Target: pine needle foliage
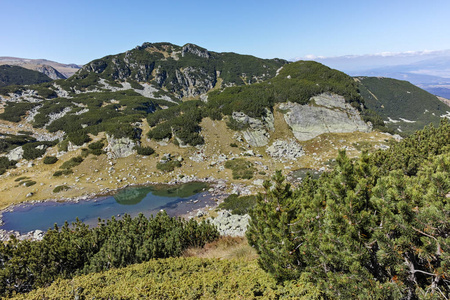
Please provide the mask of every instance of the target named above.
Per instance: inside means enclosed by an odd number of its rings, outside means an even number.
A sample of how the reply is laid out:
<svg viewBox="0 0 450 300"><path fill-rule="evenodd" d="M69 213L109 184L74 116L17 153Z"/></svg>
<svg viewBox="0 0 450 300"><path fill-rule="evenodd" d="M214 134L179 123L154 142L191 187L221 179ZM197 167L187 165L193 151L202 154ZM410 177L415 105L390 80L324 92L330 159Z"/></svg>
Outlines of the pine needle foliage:
<svg viewBox="0 0 450 300"><path fill-rule="evenodd" d="M19 293L28 292L34 288L46 286L59 278L71 278L75 275L103 271L111 269L124 267L131 264L140 263L157 258L164 258L180 256L187 247L201 247L206 243L217 239L219 235L215 227L206 222L198 223L193 220L187 221L177 218L171 218L164 212L160 212L154 217L147 218L141 214L135 218L125 215L122 220L113 219L105 221L99 220L98 226L92 229L78 220L70 226L67 222L63 227L48 230L42 241L20 241L14 238L7 243L0 243L0 296L9 296Z"/></svg>
<svg viewBox="0 0 450 300"><path fill-rule="evenodd" d="M250 244L256 248L260 256L260 266L280 281L301 278L319 287L327 297L343 299L419 299L443 299L450 294L450 203L450 122L444 119L438 128L428 127L386 151L381 151L370 156L366 152L357 160L350 160L344 152L340 152L335 169L329 173L324 173L317 181L307 176L297 190L292 190L278 171L273 178L273 183L265 182L266 192L258 196L256 208L251 212L251 221L247 236Z"/></svg>
<svg viewBox="0 0 450 300"><path fill-rule="evenodd" d="M118 269L112 269L106 272L89 274L84 276L78 276L69 280L57 279L49 288L41 288L27 294L17 295L14 299L38 300L43 299L194 299L301 299L323 299L317 287L296 281L292 281L279 284L258 266L254 261L234 260L201 259L193 257L191 258L175 258L159 259Z"/></svg>

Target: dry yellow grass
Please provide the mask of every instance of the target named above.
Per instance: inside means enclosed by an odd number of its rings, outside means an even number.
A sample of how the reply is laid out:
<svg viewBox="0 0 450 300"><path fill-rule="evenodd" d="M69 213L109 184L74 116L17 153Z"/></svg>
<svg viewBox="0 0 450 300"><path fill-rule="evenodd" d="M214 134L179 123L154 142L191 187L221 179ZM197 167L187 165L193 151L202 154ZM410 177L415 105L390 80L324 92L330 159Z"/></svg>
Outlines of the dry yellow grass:
<svg viewBox="0 0 450 300"><path fill-rule="evenodd" d="M200 148L192 147L181 148L171 143L166 144L148 140L144 136L149 129L147 122L143 122L143 132L142 145L151 147L155 150L155 154L149 157L134 155L124 158L112 160L107 159L106 155L96 156L90 155L78 166L73 169L74 174L58 177L51 176L64 162L73 157L80 155L81 150L69 152L60 157L58 162L53 165L44 165L41 159L34 160L34 167L23 166L10 170L0 177L0 209L15 203L34 200L57 199L63 199L83 196L90 197L95 194L121 188L130 184L166 183L184 176L195 176L199 178L207 178L226 179L230 183L239 183L250 185L256 179L266 179L277 170L281 170L286 174L296 169L303 168L322 168L328 160L336 157L340 148L351 147L347 152L350 156L360 155L360 151L353 149L352 144L365 141L374 146L385 142L388 136L380 132L364 133L325 134L306 142L301 142L306 155L296 160L284 163L278 160L274 160L265 153L265 147L251 148L244 142L237 142L234 137L235 132L227 128L225 121L214 121L206 117L201 124L205 145ZM225 154L229 158L233 156L240 156L243 150L251 149L263 157L244 157L253 162L261 174L256 173L252 180L233 180L231 170L221 168L223 164L210 165L221 154ZM181 167L169 173L164 173L156 169L156 164L165 153L169 153L175 156L182 156L184 160ZM276 131L271 133L271 138L269 145L277 139L292 139L293 135L280 112L274 111ZM38 183L29 187L20 185L14 180L25 175ZM14 132L19 130L11 123L0 122L0 130L4 132L6 128ZM54 194L53 189L59 185L67 185L71 187L69 190ZM202 153L205 161L195 162L189 157ZM48 155L56 155L58 149L54 147L48 151ZM92 138L97 141L105 136L101 134ZM32 130L34 129L22 126L21 130ZM237 143L239 147L231 147L230 143ZM254 187L254 192L258 191L261 187ZM111 168L115 169L113 173L109 172Z"/></svg>
<svg viewBox="0 0 450 300"><path fill-rule="evenodd" d="M205 258L212 259L210 258L225 259L239 259L247 261L251 261L257 259L258 257L256 250L249 245L245 237L238 237L222 236L217 240L213 242L207 244L202 248L190 248L185 251L183 255L185 257L194 257Z"/></svg>

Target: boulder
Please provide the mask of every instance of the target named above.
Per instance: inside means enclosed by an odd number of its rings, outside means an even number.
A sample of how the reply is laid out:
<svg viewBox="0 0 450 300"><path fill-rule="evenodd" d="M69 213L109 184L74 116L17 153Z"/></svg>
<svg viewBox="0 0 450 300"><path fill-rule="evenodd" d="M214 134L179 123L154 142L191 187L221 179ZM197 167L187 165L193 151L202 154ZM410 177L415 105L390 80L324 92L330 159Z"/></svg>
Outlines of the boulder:
<svg viewBox="0 0 450 300"><path fill-rule="evenodd" d="M247 125L247 129L242 131L242 135L249 145L256 147L261 147L267 145L270 138L270 132L274 132L274 118L272 112L266 108L266 115L261 117L261 119L255 118L250 117L242 112L233 112L232 117L234 120L245 125Z"/></svg>
<svg viewBox="0 0 450 300"><path fill-rule="evenodd" d="M221 210L216 218L207 218L211 223L216 226L219 231L220 235L235 236L244 236L246 231L249 224L250 217L248 214L244 215L234 215L229 212L225 210Z"/></svg>
<svg viewBox="0 0 450 300"><path fill-rule="evenodd" d="M325 93L318 96L312 97L310 103L306 105L288 102L280 104L279 109L287 111L284 116L286 122L292 129L294 136L300 141L306 141L324 133L345 133L358 131L363 132L370 132L372 129L371 125L365 123L362 119L358 111L345 101L344 97L332 94Z"/></svg>
<svg viewBox="0 0 450 300"><path fill-rule="evenodd" d="M302 148L297 142L293 140L288 141L280 140L276 140L271 146L267 147L266 151L271 157L279 159L288 160L295 160L299 157L303 156L304 152Z"/></svg>
<svg viewBox="0 0 450 300"><path fill-rule="evenodd" d="M17 147L12 150L7 154L7 158L10 160L19 161L23 158L23 155L24 151L21 146L19 147Z"/></svg>
<svg viewBox="0 0 450 300"><path fill-rule="evenodd" d="M43 231L39 230L35 230L33 233L33 236L32 236L34 240L42 240L45 233Z"/></svg>
<svg viewBox="0 0 450 300"><path fill-rule="evenodd" d="M113 159L125 157L129 156L136 153L137 152L133 149L137 144L136 142L131 139L126 137L117 139L113 136L107 135L107 138L108 144L105 149L107 151L107 155L108 159Z"/></svg>

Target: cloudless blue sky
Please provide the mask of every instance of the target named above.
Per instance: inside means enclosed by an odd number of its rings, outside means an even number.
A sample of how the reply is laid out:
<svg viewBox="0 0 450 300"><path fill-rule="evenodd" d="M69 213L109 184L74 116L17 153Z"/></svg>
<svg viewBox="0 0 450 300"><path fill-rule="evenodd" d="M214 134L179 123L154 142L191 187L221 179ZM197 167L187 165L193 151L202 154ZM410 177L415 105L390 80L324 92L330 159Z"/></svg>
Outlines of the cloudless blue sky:
<svg viewBox="0 0 450 300"><path fill-rule="evenodd" d="M185 1L83 0L0 0L1 24L0 56L11 56L27 58L44 58L64 63L74 63L83 64L97 58L126 51L145 42L169 42L179 45L193 43L215 52L235 52L265 58L277 57L287 59L309 55L322 56L358 55L385 52L395 52L450 49L450 0L310 0L288 1L246 0L210 1L198 0Z"/></svg>

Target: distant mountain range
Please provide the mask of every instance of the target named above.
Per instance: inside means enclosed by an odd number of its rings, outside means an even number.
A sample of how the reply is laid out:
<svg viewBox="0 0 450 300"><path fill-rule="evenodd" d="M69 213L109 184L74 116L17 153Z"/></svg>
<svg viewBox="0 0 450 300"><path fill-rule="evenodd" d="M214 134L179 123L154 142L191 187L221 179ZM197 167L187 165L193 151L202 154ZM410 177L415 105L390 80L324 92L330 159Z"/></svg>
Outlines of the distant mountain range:
<svg viewBox="0 0 450 300"><path fill-rule="evenodd" d="M331 57L310 57L309 59L320 62L330 67L341 70L352 76L366 76L387 77L410 82L433 94L446 98L450 98L450 50L442 51L429 51L417 52L395 53L387 53L372 55L349 56Z"/></svg>
<svg viewBox="0 0 450 300"><path fill-rule="evenodd" d="M31 70L38 71L46 75L52 79L64 79L68 78L81 68L81 66L74 64L64 64L44 59L31 59L12 57L0 57L0 65L6 65L19 66Z"/></svg>

